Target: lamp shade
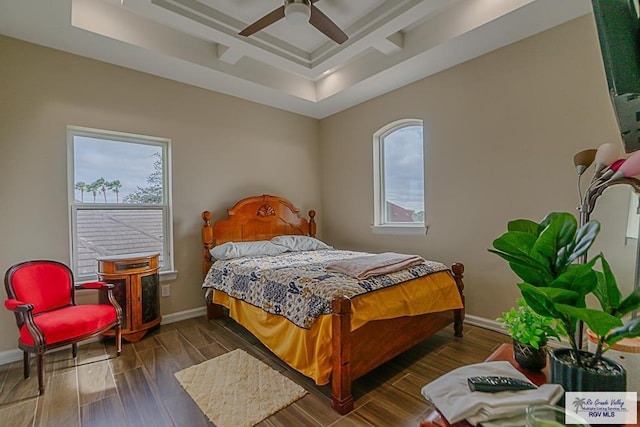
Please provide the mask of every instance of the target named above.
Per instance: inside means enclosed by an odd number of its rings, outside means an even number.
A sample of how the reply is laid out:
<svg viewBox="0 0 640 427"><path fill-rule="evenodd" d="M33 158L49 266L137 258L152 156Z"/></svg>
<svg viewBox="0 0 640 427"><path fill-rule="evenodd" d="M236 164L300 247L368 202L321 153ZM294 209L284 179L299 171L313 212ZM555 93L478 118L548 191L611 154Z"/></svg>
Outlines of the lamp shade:
<svg viewBox="0 0 640 427"><path fill-rule="evenodd" d="M597 175L606 167L610 165L618 159L620 155L620 148L616 145L612 143L603 143L597 150L595 157L595 174Z"/></svg>
<svg viewBox="0 0 640 427"><path fill-rule="evenodd" d="M582 175L587 168L593 163L597 150L595 149L587 149L574 154L574 164L576 168L578 175Z"/></svg>
<svg viewBox="0 0 640 427"><path fill-rule="evenodd" d="M612 177L611 180L615 180L624 177L629 177L634 176L640 174L640 150L631 156L622 163L619 168Z"/></svg>
<svg viewBox="0 0 640 427"><path fill-rule="evenodd" d="M310 5L308 0L302 1L298 0L288 3L285 7L285 17L287 21L293 24L298 25L308 23L311 15Z"/></svg>

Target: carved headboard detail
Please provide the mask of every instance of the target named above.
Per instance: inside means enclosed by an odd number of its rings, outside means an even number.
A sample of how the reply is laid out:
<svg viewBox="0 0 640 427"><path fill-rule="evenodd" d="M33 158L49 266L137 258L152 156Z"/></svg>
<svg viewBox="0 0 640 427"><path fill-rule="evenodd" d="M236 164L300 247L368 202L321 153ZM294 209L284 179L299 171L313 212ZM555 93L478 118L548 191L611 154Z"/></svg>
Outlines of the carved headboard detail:
<svg viewBox="0 0 640 427"><path fill-rule="evenodd" d="M257 214L259 216L264 217L271 216L275 216L276 214L275 209L274 211L273 207L268 204L264 204L258 209Z"/></svg>

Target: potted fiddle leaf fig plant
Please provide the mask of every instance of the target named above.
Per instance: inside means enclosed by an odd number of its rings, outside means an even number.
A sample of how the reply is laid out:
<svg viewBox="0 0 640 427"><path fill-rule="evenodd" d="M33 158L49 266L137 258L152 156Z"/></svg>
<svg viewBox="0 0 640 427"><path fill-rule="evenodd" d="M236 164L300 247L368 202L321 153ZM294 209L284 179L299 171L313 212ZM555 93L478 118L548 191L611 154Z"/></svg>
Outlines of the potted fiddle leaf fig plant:
<svg viewBox="0 0 640 427"><path fill-rule="evenodd" d="M527 304L538 314L555 319L557 332L568 339L571 348L554 349L550 353L550 381L562 384L566 391L626 391L626 373L624 367L602 356L609 348L622 339L640 336L640 317L623 323L626 315L640 308L640 289L636 289L629 295L623 298L609 265L602 253L581 263L575 261L585 255L600 231L600 225L596 220L579 227L573 214L563 212L555 212L548 215L539 223L525 219L509 221L506 233L494 240L492 252L506 260L514 273L522 280L518 286ZM576 337L578 321L584 322L596 336L598 345L595 352L588 352L578 348ZM598 300L600 308L587 307L586 300L587 295L593 295Z"/></svg>
<svg viewBox="0 0 640 427"><path fill-rule="evenodd" d="M509 311L503 312L501 317L495 320L501 322L513 340L514 358L518 364L524 368L531 370L540 370L546 366L547 360L547 343L550 338L560 339L554 327L554 320L540 315L533 311L527 304L524 298L518 298L517 303L517 307L513 307Z"/></svg>

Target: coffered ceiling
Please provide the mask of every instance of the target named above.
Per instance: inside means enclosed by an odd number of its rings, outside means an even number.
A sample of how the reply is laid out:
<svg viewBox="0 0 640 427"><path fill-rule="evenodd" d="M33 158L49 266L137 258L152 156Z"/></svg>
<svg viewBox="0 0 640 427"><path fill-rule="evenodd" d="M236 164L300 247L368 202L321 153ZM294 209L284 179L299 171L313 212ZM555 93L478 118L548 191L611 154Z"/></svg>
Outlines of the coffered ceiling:
<svg viewBox="0 0 640 427"><path fill-rule="evenodd" d="M0 0L0 33L17 38L269 105L317 118L322 118L399 87L590 12L590 0L319 0L313 4L350 37L344 44L336 44L308 22L297 26L284 18L248 37L237 34L245 27L281 6L283 0Z"/></svg>

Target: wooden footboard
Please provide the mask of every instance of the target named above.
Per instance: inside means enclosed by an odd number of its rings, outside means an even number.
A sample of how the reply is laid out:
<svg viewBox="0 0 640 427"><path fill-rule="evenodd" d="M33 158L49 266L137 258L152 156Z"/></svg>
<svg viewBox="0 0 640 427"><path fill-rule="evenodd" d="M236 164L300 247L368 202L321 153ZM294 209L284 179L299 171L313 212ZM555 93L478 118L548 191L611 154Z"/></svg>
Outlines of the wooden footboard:
<svg viewBox="0 0 640 427"><path fill-rule="evenodd" d="M455 336L462 336L464 316L464 308L415 316L407 316L399 318L371 321L351 333L351 300L346 297L338 297L332 303L332 340L333 356L331 405L334 410L343 415L353 410L354 403L351 387L353 381L414 346L453 322ZM451 269L464 305L463 280L464 266L457 262Z"/></svg>

